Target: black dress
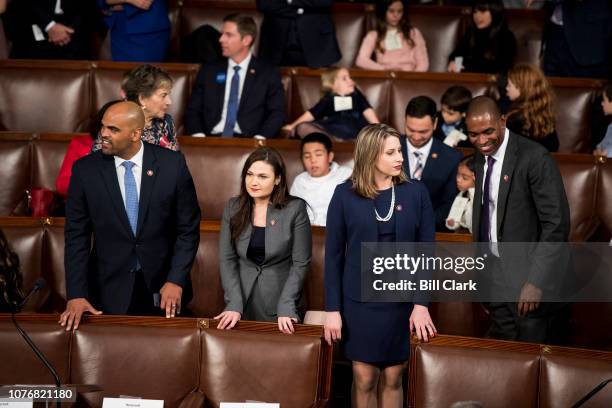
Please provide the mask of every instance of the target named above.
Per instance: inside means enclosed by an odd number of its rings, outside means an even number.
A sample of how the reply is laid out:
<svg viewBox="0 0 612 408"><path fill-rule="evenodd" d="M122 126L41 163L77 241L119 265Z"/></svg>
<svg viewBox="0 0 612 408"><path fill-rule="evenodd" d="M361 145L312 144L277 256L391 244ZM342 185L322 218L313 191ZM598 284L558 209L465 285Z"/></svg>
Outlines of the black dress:
<svg viewBox="0 0 612 408"><path fill-rule="evenodd" d="M489 38L491 27L486 28L481 30L477 29L470 29L461 39L458 45L449 57L449 61L453 61L455 57L459 56L463 57L464 72L487 73L491 73L496 74L505 73L513 66L516 52L516 39L513 33L503 24L495 38Z"/></svg>
<svg viewBox="0 0 612 408"><path fill-rule="evenodd" d="M524 130L524 120L522 116L518 113L514 113L509 116L506 123L506 127L513 132L523 136L532 140L540 144L546 148L550 152L557 152L559 148L559 141L556 129L542 138L535 138L530 134Z"/></svg>
<svg viewBox="0 0 612 408"><path fill-rule="evenodd" d="M413 305L412 303L368 302L361 302L353 300L346 295L343 300L344 334L344 354L350 361L360 361L376 365L382 368L387 366L400 364L408 360L410 340L409 335L409 320ZM378 221L378 242L395 242L396 236L396 218L394 214L388 222ZM380 192L375 201L375 206L378 213L381 217L386 217L391 203L391 188ZM375 217L375 213L370 216Z"/></svg>
<svg viewBox="0 0 612 408"><path fill-rule="evenodd" d="M364 111L371 107L367 100L360 91L356 89L352 94L348 95L352 100L352 109L337 111L335 110L334 97L339 96L331 92L324 95L318 103L309 110L315 119L314 123L323 127L324 129L338 138L348 140L355 139L360 130L368 124L363 114Z"/></svg>

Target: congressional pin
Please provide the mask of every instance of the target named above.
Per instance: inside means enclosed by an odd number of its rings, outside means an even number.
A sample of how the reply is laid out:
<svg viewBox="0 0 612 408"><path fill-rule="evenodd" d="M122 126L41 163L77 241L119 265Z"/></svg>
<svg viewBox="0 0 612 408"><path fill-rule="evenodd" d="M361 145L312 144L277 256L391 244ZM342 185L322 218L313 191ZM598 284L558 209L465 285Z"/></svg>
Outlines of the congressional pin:
<svg viewBox="0 0 612 408"><path fill-rule="evenodd" d="M509 177L508 175L504 175L503 178L504 182L508 182L509 181Z"/></svg>
<svg viewBox="0 0 612 408"><path fill-rule="evenodd" d="M270 226L271 224L272 226L276 224L276 220L274 219L273 218L270 222Z"/></svg>
<svg viewBox="0 0 612 408"><path fill-rule="evenodd" d="M401 204L399 204L396 206L396 210L398 211L402 211L403 208Z"/></svg>
<svg viewBox="0 0 612 408"><path fill-rule="evenodd" d="M249 71L250 74L254 75L256 73L255 69L251 68Z"/></svg>
<svg viewBox="0 0 612 408"><path fill-rule="evenodd" d="M154 172L151 170L147 170L147 176L153 176Z"/></svg>
<svg viewBox="0 0 612 408"><path fill-rule="evenodd" d="M215 79L216 83L221 84L225 83L226 79L226 73L221 72L217 74Z"/></svg>
<svg viewBox="0 0 612 408"><path fill-rule="evenodd" d="M438 154L434 152L435 153L431 153L433 154L431 155L433 159L437 159L438 158Z"/></svg>

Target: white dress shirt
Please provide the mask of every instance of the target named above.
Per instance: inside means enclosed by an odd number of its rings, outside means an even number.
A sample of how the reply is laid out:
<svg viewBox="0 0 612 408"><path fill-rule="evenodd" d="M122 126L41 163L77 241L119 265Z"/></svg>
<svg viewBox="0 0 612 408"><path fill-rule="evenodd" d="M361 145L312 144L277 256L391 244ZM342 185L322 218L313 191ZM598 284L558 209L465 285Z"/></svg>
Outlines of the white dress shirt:
<svg viewBox="0 0 612 408"><path fill-rule="evenodd" d="M133 162L132 172L134 176L136 184L138 197L140 197L140 192L142 173L143 161L144 147L141 141L140 149L129 161ZM114 156L115 163L118 181L123 201L125 207L125 200L126 200L124 179L125 175L126 168L122 164L125 160L117 156Z"/></svg>
<svg viewBox="0 0 612 408"><path fill-rule="evenodd" d="M427 159L430 153L431 148L433 141L433 136L426 144L419 148L412 146L408 138L406 138L407 143L408 157L403 159L409 161L410 176L408 175L411 179L416 167L417 163L417 159L413 152L418 151L422 154L421 158L423 169L425 169Z"/></svg>
<svg viewBox="0 0 612 408"><path fill-rule="evenodd" d="M492 156L495 160L489 186L490 190L489 192L490 202L490 242L497 242L497 209L499 189L501 180L503 163L510 135L508 129L506 129L504 135L504 139L500 147ZM484 194L484 181L488 166L485 156L485 161L483 175L483 183L480 187Z"/></svg>
<svg viewBox="0 0 612 408"><path fill-rule="evenodd" d="M241 96L246 76L248 72L248 68L253 54L250 51L248 55L239 65L231 59L228 59L228 65L226 75L224 99L222 113L220 121L212 130L212 134L221 134L224 130L226 119L232 80L235 73L233 68L238 65L241 69L239 71L240 78L238 96L238 103L240 103ZM237 120L234 127L234 133L242 133Z"/></svg>

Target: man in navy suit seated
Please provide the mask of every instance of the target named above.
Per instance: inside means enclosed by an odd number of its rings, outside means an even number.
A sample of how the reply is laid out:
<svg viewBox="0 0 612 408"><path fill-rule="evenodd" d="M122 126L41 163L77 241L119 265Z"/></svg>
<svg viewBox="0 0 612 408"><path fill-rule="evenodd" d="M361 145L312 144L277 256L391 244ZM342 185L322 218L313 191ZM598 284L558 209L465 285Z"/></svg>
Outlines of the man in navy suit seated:
<svg viewBox="0 0 612 408"><path fill-rule="evenodd" d="M285 99L279 69L265 64L252 55L252 47L257 35L257 27L252 17L233 14L224 18L223 30L220 40L223 55L228 60L220 64L208 64L201 68L185 112L185 123L186 133L196 136L248 137L252 136L275 137L285 121Z"/></svg>
<svg viewBox="0 0 612 408"><path fill-rule="evenodd" d="M429 192L434 210L437 231L447 231L445 222L455 197L458 193L456 185L456 177L458 165L462 157L461 152L446 145L441 141L432 137L437 124L437 110L436 103L430 98L426 96L417 96L409 101L405 113L405 129L406 137L401 140L404 159L404 165L406 173L410 178L423 181Z"/></svg>

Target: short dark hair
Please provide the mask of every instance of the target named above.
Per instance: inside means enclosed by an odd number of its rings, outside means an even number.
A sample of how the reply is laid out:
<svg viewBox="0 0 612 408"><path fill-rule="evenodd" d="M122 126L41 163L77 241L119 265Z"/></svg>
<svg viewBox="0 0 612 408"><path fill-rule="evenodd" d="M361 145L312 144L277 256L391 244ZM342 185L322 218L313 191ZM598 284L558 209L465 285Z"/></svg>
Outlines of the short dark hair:
<svg viewBox="0 0 612 408"><path fill-rule="evenodd" d="M223 22L232 22L237 25L237 29L240 34L242 38L248 35L252 37L252 42L250 46L254 46L257 36L257 26L253 18L249 16L243 14L237 13L232 13L223 18Z"/></svg>
<svg viewBox="0 0 612 408"><path fill-rule="evenodd" d="M467 167L471 172L475 172L475 163L474 156L475 155L471 154L461 159L459 166L463 165Z"/></svg>
<svg viewBox="0 0 612 408"><path fill-rule="evenodd" d="M432 121L436 120L437 110L436 104L434 100L426 96L418 96L411 99L407 105L405 111L405 117L408 116L418 118L422 118L426 116L430 116Z"/></svg>
<svg viewBox="0 0 612 408"><path fill-rule="evenodd" d="M324 146L328 153L332 151L332 142L330 138L326 135L322 133L318 132L314 132L309 134L301 140L300 149L303 154L304 145L308 143L320 143Z"/></svg>
<svg viewBox="0 0 612 408"><path fill-rule="evenodd" d="M602 94L606 95L607 99L610 101L612 101L612 82L609 82L605 84L602 90Z"/></svg>
<svg viewBox="0 0 612 408"><path fill-rule="evenodd" d="M446 90L442 96L441 100L441 104L447 106L448 108L458 112L465 113L472 98L472 94L470 90L462 86L452 86Z"/></svg>
<svg viewBox="0 0 612 408"><path fill-rule="evenodd" d="M140 105L139 96L150 97L158 89L163 86L171 87L173 82L169 74L164 70L158 67L148 64L143 64L125 73L121 84L121 88L125 93L126 99Z"/></svg>

